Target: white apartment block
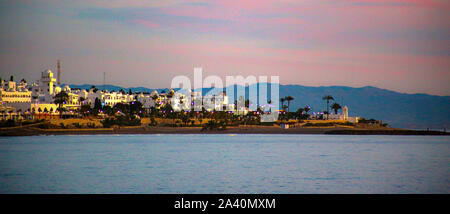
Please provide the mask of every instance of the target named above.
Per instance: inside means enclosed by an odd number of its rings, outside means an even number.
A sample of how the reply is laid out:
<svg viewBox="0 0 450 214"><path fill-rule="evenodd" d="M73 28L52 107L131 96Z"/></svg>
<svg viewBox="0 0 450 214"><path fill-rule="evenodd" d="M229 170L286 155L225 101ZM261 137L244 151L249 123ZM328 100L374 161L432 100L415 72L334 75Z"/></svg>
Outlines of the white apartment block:
<svg viewBox="0 0 450 214"><path fill-rule="evenodd" d="M1 81L0 94L0 113L7 111L19 112L40 113L44 112L46 113L57 114L58 105L54 104L54 97L63 90L69 95L69 100L62 106L69 111L73 111L86 104L94 107L97 98L103 106L108 106L113 107L119 103L129 103L134 101L138 101L142 103L144 108L148 111L153 107L157 109L169 104L176 111L188 109L190 103L192 108L196 104L204 104L206 111L217 111L221 110L234 111L234 104L230 104L228 98L225 93L220 92L216 95L201 96L201 92L196 91L194 92L190 91L190 96L175 91L171 89L167 92L161 93L154 91L150 93L138 93L130 94L122 92L110 92L92 88L88 90L82 89L72 89L67 85L63 87L58 85L53 73L50 69L42 72L39 81L28 85L24 80L18 83L11 81Z"/></svg>
<svg viewBox="0 0 450 214"><path fill-rule="evenodd" d="M2 80L0 83L1 84L0 91L0 109L8 109L8 111L19 111L24 112L30 110L31 96L31 92L27 88L27 83L23 81L17 84L16 82L12 81L6 81Z"/></svg>

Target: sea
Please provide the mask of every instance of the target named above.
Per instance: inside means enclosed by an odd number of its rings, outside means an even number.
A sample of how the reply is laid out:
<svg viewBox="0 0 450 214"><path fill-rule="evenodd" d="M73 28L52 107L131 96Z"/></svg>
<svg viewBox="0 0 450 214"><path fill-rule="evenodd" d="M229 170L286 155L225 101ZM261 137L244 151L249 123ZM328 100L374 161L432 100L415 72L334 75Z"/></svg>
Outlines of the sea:
<svg viewBox="0 0 450 214"><path fill-rule="evenodd" d="M183 194L212 193L300 194L307 193L331 194L338 193L379 194L416 193L450 193L450 136L403 136L369 135L241 134L144 134L142 135L67 135L45 136L0 137L0 193L50 194L57 193L148 193L152 194L169 193Z"/></svg>

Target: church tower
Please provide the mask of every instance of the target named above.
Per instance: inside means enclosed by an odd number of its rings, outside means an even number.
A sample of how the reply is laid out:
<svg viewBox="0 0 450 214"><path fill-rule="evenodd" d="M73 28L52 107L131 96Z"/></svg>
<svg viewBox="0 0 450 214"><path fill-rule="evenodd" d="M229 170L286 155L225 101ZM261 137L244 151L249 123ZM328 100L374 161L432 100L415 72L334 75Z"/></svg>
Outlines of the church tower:
<svg viewBox="0 0 450 214"><path fill-rule="evenodd" d="M53 76L53 74L51 70L47 70L41 73L41 78L39 82L40 90L40 94L46 95L45 96L45 102L52 102L54 94L54 87L56 80Z"/></svg>
<svg viewBox="0 0 450 214"><path fill-rule="evenodd" d="M344 119L345 120L349 119L348 118L348 108L349 107L345 106L342 108L342 111Z"/></svg>

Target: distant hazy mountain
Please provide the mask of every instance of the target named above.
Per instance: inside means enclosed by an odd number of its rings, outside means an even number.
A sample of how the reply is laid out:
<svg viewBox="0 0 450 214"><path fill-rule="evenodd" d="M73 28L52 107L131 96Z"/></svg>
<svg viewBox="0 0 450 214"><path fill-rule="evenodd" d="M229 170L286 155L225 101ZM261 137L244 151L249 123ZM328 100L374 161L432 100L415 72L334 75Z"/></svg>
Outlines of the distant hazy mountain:
<svg viewBox="0 0 450 214"><path fill-rule="evenodd" d="M450 128L450 96L439 96L423 94L407 94L378 88L369 86L367 87L357 88L341 86L317 87L310 87L298 85L280 85L280 97L289 96L295 97L291 103L290 110L294 111L301 107L308 105L312 106L312 111L322 111L326 110L326 102L321 99L325 95L332 95L337 103L348 106L350 116L359 116L367 118L374 118L390 124L391 127L422 129L430 128L435 129ZM127 88L111 85L106 85L105 88L110 91L118 91L121 89L143 92L150 92L156 90L142 87L132 88ZM89 89L93 85L70 85L71 88L82 88ZM159 92L169 89L156 89ZM103 89L101 85L96 88ZM210 87L203 92L210 90ZM248 93L248 86L246 92Z"/></svg>
<svg viewBox="0 0 450 214"><path fill-rule="evenodd" d="M159 91L157 92L159 93L164 90L168 91L170 89L153 89L142 87L133 87L127 88L119 86L111 85L94 85L95 87L101 90L115 91L119 91L122 89L126 91L127 93L131 88L132 92L152 92L155 90ZM70 84L69 87L72 88L76 88L89 90L93 85L92 84L90 84L74 85Z"/></svg>
<svg viewBox="0 0 450 214"><path fill-rule="evenodd" d="M322 111L326 109L326 102L321 99L324 95L332 95L336 102L340 103L342 106L347 105L351 116L361 116L367 118L373 118L382 120L388 123L393 127L421 129L432 128L437 129L441 129L445 127L450 127L450 96L438 96L423 94L408 94L372 87L368 87L356 88L339 86L323 87L308 87L297 85L282 85L280 88L280 96L285 96L289 95L295 98L291 105L291 110L301 107L308 103L312 107L314 111Z"/></svg>

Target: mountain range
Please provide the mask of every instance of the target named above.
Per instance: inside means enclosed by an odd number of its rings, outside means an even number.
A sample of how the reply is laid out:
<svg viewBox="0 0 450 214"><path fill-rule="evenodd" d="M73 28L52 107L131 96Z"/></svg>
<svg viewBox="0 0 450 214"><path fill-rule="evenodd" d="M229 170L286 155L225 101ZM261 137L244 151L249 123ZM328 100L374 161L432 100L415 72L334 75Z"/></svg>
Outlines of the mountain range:
<svg viewBox="0 0 450 214"><path fill-rule="evenodd" d="M344 86L328 86L314 87L298 85L280 85L280 97L291 96L295 99L290 103L290 110L294 111L307 105L311 106L313 112L326 111L326 101L322 100L323 95L331 95L336 99L329 104L336 102L343 106L348 106L350 116L360 116L368 119L372 118L380 120L392 127L400 128L419 129L442 129L450 126L450 96L442 96L423 94L412 94L402 93L370 86L357 88ZM112 85L101 85L96 88L112 91L118 91L122 89L127 92L131 89L134 92L151 92L155 90L159 92L169 89L153 89L142 87L132 87L128 88ZM88 89L93 86L89 84L81 85L68 85L72 88ZM205 88L203 94L212 89L210 88ZM246 87L246 95L248 95L248 87Z"/></svg>

